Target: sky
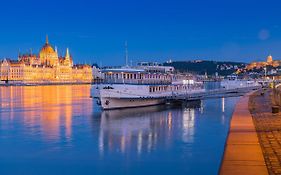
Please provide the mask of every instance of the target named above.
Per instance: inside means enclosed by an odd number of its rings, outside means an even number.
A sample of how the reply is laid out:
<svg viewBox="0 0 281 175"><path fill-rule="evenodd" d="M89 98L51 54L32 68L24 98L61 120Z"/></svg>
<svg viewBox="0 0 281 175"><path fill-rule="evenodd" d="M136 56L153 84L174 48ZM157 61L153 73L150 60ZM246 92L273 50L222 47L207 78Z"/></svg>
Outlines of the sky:
<svg viewBox="0 0 281 175"><path fill-rule="evenodd" d="M49 35L49 42L53 47L57 46L60 55L64 55L68 46L75 63L97 63L102 66L125 65L125 41L128 41L128 49L129 59L134 64L141 61L149 61L164 62L170 59L175 60L190 60L199 59L208 60L248 62L265 60L270 53L274 59L281 59L281 1L267 0L226 0L222 1L214 0L100 0L81 0L77 1L55 0L10 0L1 2L0 11L0 58L9 58L16 59L19 51L23 53L31 51L38 54L45 41L45 36Z"/></svg>

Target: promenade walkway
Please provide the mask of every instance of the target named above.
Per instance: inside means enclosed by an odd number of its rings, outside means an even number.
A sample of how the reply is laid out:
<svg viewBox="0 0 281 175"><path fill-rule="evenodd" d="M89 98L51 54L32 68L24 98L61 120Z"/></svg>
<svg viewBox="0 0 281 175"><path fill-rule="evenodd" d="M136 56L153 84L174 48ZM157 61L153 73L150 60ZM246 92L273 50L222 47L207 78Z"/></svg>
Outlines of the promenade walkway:
<svg viewBox="0 0 281 175"><path fill-rule="evenodd" d="M249 95L244 95L246 96L241 97L235 108L232 118L230 128L223 159L220 171L220 174L227 175L267 175L268 173L264 159L262 151L255 128L253 120L248 108Z"/></svg>
<svg viewBox="0 0 281 175"><path fill-rule="evenodd" d="M265 160L266 164L269 174L281 174L281 113L276 114L272 114L271 108L274 103L273 98L273 94L272 90L268 90L264 92L264 95L261 95L261 90L255 93L250 96L249 104L249 108L252 115L258 136L259 140Z"/></svg>

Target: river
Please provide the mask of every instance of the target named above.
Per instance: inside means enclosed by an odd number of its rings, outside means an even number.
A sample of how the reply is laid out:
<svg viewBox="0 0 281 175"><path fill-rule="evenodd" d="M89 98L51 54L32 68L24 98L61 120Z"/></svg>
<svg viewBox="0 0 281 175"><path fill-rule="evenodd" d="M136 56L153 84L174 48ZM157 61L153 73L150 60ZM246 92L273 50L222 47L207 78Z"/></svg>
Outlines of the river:
<svg viewBox="0 0 281 175"><path fill-rule="evenodd" d="M38 174L42 175L67 174L135 174L139 175L150 174L170 175L175 174L218 174L231 117L238 97L211 99L189 103L181 106L159 106L140 108L108 111L102 112L90 97L91 85L67 85L63 86L22 86L0 87L0 174Z"/></svg>

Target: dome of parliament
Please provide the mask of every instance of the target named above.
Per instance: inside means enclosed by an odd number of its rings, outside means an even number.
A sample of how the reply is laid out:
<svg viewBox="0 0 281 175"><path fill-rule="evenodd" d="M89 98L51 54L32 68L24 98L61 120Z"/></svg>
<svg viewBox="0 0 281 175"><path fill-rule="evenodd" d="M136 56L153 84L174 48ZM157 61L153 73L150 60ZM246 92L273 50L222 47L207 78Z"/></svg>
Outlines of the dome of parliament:
<svg viewBox="0 0 281 175"><path fill-rule="evenodd" d="M52 47L48 42L48 37L46 37L46 42L44 46L42 48L40 52L40 54L51 54L55 53L55 51Z"/></svg>

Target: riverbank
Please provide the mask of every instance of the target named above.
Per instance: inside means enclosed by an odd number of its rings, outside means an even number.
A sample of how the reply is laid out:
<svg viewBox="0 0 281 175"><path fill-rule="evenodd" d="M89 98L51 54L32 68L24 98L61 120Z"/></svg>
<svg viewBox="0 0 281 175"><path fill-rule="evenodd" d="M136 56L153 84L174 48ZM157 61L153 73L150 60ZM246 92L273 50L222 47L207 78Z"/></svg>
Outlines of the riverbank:
<svg viewBox="0 0 281 175"><path fill-rule="evenodd" d="M264 174L264 175L268 174L261 147L259 141L258 137L252 117L248 108L249 98L249 94L241 97L235 108L232 118L231 122L228 136L226 144L225 149L223 160L221 165L220 174L234 174L232 175L241 174L254 175L258 174L260 175Z"/></svg>

